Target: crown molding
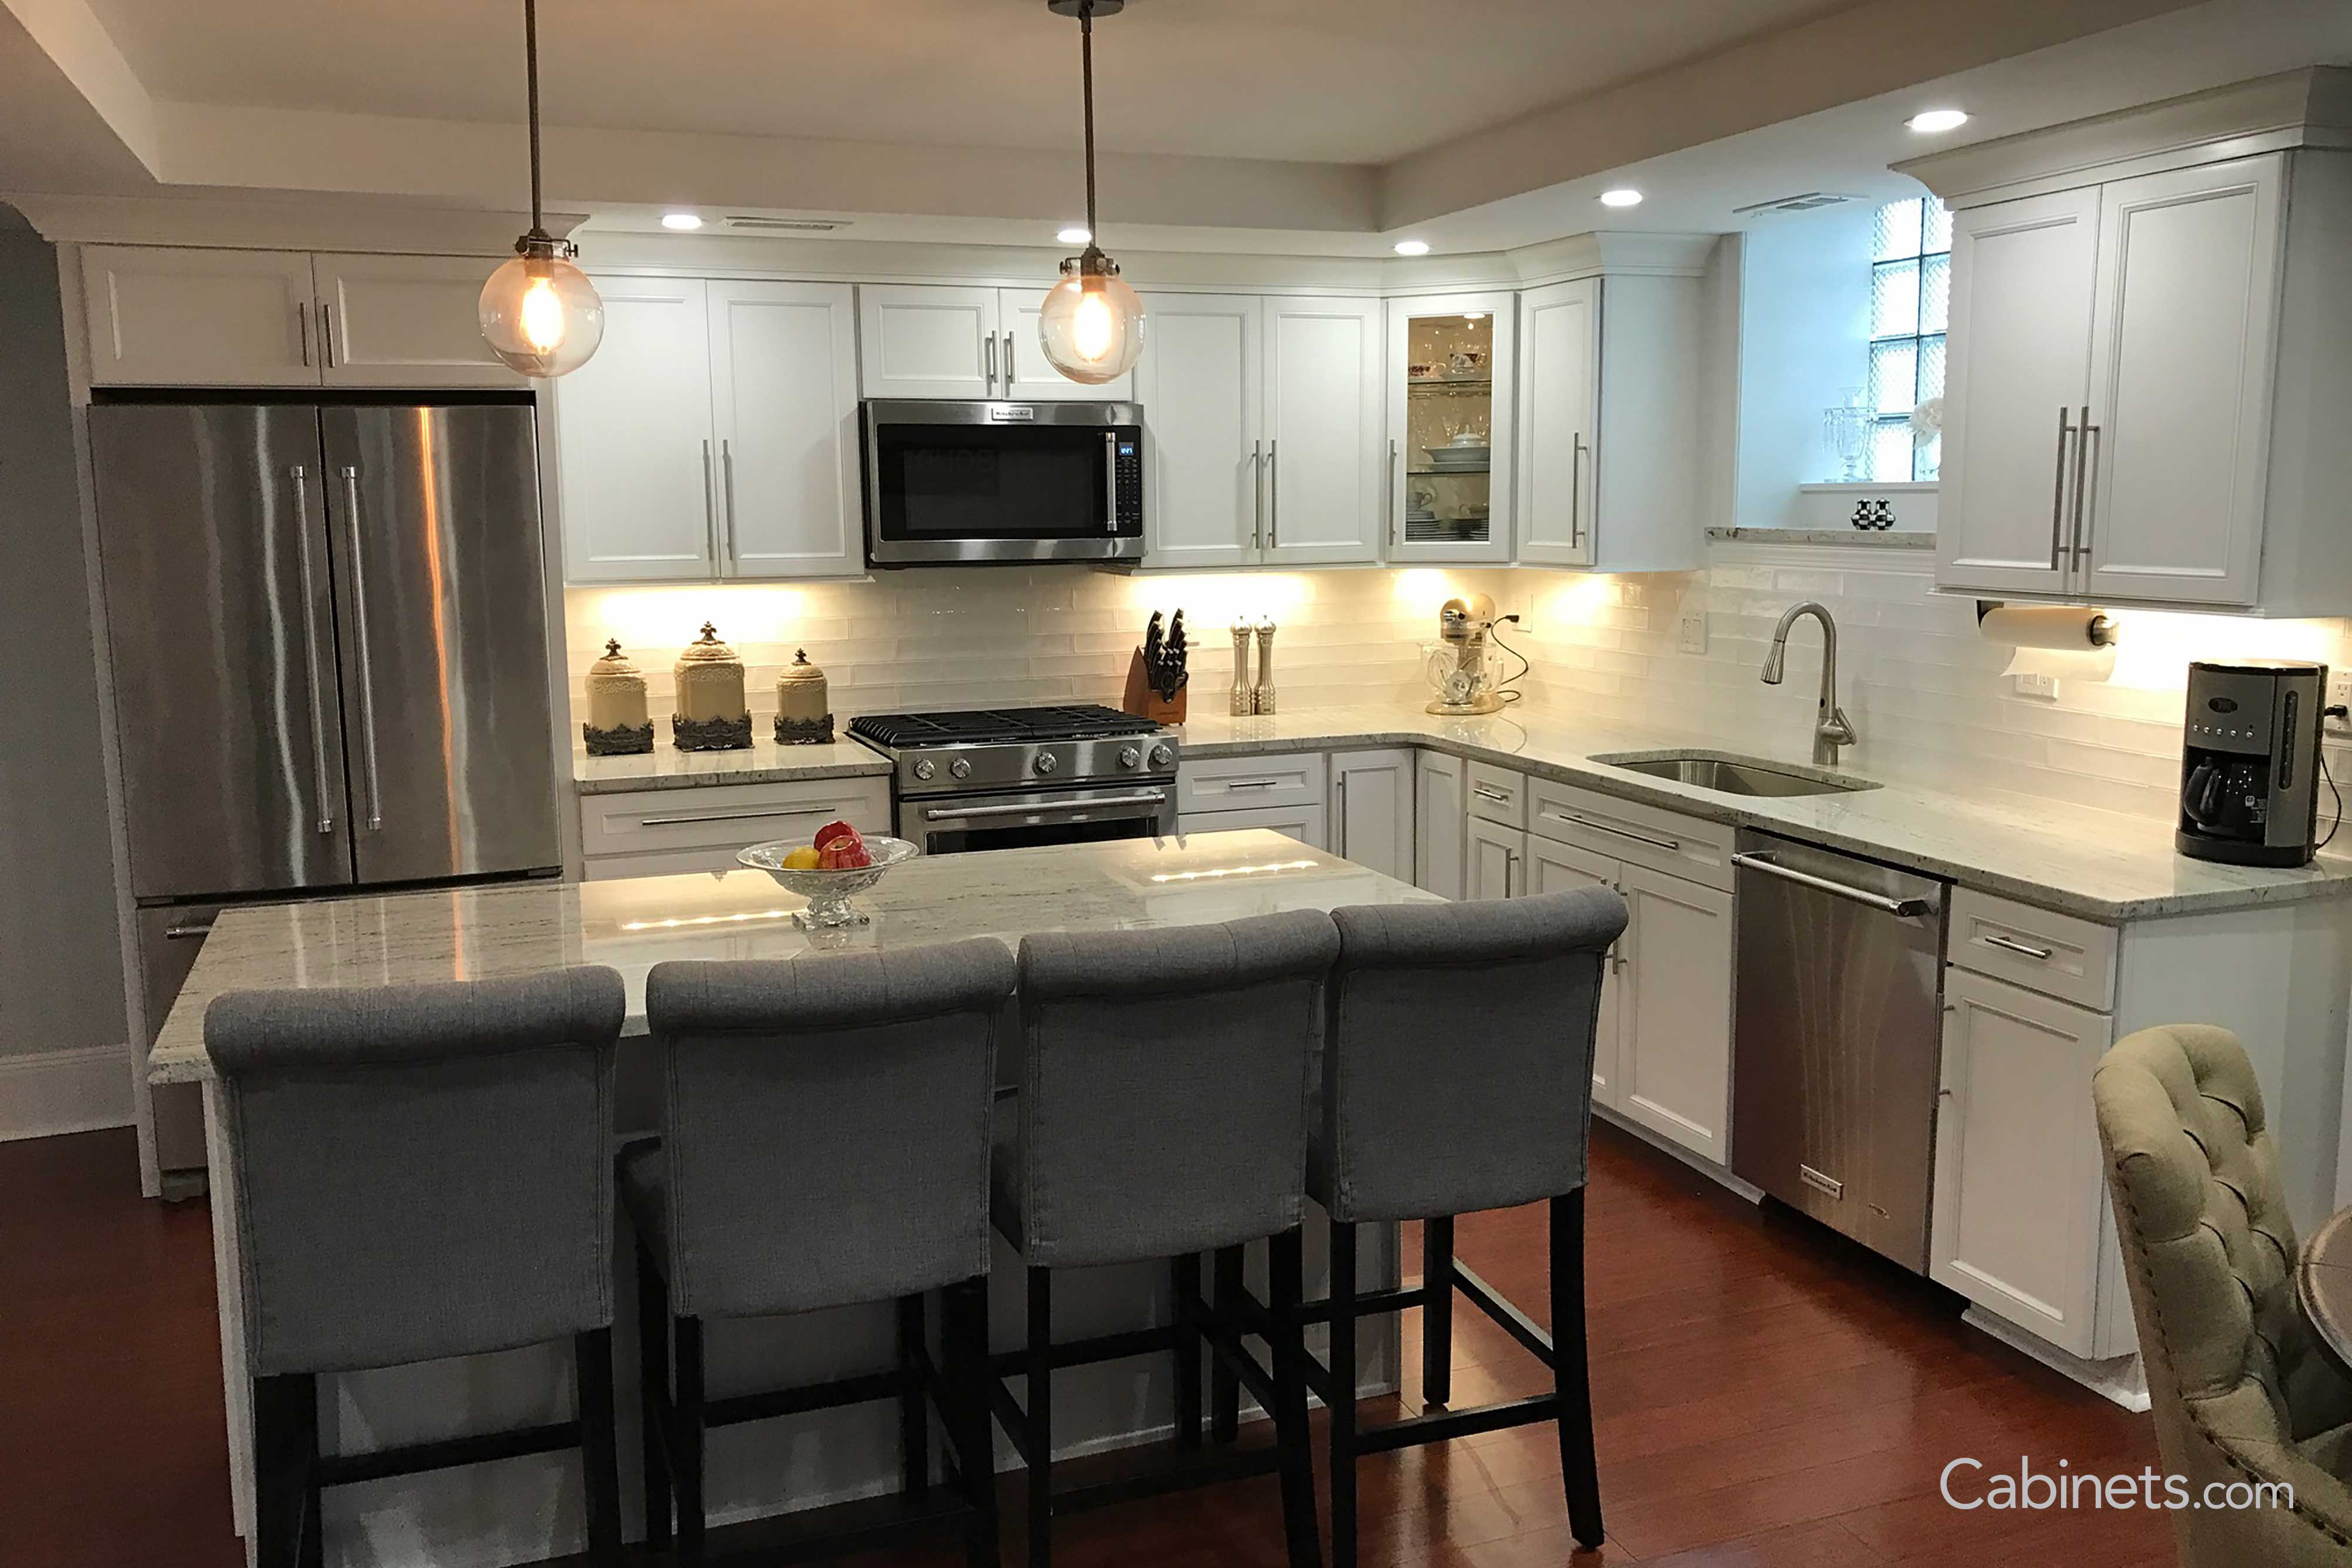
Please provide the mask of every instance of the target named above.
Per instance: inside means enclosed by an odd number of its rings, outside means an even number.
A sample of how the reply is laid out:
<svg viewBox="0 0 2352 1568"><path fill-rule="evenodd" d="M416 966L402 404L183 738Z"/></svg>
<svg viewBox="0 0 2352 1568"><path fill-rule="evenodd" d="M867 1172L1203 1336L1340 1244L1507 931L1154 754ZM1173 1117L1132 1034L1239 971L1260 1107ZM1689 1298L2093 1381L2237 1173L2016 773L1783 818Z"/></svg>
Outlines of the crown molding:
<svg viewBox="0 0 2352 1568"><path fill-rule="evenodd" d="M239 197L48 195L0 193L0 200L21 213L45 240L54 243L111 244L252 249L498 256L512 251L515 238L530 226L530 214L517 211L457 211L388 202L363 204L258 201ZM580 213L548 213L545 225L552 235L568 235L586 219Z"/></svg>

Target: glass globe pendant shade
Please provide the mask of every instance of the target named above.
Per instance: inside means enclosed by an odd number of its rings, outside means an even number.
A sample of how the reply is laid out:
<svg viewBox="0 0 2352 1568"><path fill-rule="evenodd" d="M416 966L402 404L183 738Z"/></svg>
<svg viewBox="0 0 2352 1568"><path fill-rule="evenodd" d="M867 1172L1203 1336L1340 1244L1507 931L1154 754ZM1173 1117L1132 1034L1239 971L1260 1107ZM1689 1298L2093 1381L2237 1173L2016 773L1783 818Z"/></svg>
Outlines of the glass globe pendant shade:
<svg viewBox="0 0 2352 1568"><path fill-rule="evenodd" d="M1125 375L1141 356L1144 340L1144 313L1140 299L1120 277L1115 262L1091 248L1087 255L1064 260L1061 279L1048 293L1039 320L1040 347L1050 363L1066 378L1086 384L1103 384Z"/></svg>
<svg viewBox="0 0 2352 1568"><path fill-rule="evenodd" d="M564 242L525 238L516 256L500 266L486 283L479 300L479 321L484 336L500 360L522 374L537 378L560 377L583 365L599 348L604 328L603 302L589 279L568 257Z"/></svg>

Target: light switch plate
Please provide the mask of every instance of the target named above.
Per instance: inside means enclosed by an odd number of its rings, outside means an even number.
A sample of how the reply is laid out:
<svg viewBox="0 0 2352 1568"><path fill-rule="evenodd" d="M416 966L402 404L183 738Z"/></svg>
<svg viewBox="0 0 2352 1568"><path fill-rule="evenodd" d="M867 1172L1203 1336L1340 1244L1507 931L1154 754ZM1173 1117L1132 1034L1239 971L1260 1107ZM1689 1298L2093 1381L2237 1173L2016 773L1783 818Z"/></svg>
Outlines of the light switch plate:
<svg viewBox="0 0 2352 1568"><path fill-rule="evenodd" d="M1680 651L1685 653L1704 655L1707 650L1706 621L1703 613L1684 614L1680 619Z"/></svg>
<svg viewBox="0 0 2352 1568"><path fill-rule="evenodd" d="M2018 695L2037 699L2055 701L2059 694L2058 678L2053 675L2040 674L2020 673L2013 677Z"/></svg>

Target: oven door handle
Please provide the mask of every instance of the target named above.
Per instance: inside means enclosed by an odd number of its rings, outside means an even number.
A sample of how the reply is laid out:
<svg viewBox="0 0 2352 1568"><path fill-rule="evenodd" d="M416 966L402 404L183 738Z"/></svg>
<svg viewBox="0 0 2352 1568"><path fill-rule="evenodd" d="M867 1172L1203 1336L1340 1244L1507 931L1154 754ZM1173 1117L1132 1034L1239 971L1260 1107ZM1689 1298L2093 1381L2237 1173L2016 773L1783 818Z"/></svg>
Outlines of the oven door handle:
<svg viewBox="0 0 2352 1568"><path fill-rule="evenodd" d="M1163 790L1132 794L1043 802L1026 802L958 808L930 808L924 810L925 821L934 822L958 820L1041 815L1131 806L1157 806L1164 804L1168 797Z"/></svg>

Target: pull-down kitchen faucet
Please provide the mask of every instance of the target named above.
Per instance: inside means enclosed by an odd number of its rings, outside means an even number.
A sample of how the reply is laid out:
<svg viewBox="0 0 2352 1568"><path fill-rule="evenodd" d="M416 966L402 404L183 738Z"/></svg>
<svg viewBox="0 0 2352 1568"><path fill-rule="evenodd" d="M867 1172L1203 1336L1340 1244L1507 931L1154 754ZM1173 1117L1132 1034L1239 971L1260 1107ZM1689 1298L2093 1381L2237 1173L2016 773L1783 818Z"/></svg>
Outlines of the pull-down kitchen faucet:
<svg viewBox="0 0 2352 1568"><path fill-rule="evenodd" d="M1780 685L1783 678L1788 636L1795 622L1809 613L1820 621L1824 637L1824 652L1812 758L1816 766L1834 767L1839 760L1839 747L1857 742L1856 733L1838 703L1836 690L1837 630L1829 609L1816 601L1804 601L1790 608L1780 620L1759 675L1764 684Z"/></svg>

